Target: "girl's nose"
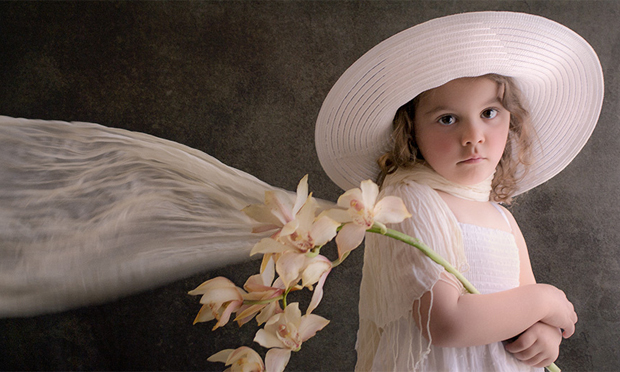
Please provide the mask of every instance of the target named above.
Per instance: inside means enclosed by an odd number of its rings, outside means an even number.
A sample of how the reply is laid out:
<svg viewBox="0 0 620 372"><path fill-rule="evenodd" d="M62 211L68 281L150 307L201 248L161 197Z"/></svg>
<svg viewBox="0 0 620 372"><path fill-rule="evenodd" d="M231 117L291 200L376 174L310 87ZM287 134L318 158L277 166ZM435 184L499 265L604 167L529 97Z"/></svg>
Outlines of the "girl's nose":
<svg viewBox="0 0 620 372"><path fill-rule="evenodd" d="M479 144L484 142L484 138L483 123L480 123L479 120L473 119L464 122L462 126L462 146L474 145Z"/></svg>

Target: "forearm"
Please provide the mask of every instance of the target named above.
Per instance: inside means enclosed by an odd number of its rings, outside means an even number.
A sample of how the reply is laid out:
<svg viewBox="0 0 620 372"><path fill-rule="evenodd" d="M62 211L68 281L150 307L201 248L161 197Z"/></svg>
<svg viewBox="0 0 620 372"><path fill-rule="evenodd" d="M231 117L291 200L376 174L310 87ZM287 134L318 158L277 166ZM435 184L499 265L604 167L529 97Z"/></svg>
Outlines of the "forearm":
<svg viewBox="0 0 620 372"><path fill-rule="evenodd" d="M439 282L433 290L434 302L432 306L430 321L430 330L433 344L446 347L461 347L487 344L508 339L526 330L549 315L549 306L545 299L546 287L541 285L528 285L492 294L482 295L455 295L452 287Z"/></svg>

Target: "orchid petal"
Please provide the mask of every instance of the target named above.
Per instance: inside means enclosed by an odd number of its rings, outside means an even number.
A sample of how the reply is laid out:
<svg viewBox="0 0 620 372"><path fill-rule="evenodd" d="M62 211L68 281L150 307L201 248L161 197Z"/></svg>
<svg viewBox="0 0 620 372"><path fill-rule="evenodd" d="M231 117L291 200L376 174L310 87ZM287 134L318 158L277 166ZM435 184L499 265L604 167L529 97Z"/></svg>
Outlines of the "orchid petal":
<svg viewBox="0 0 620 372"><path fill-rule="evenodd" d="M265 366L259 354L251 348L243 346L234 350L228 349L223 350L206 359L211 362L223 362L227 366L233 365L232 366L224 371L247 372L261 372L265 371Z"/></svg>
<svg viewBox="0 0 620 372"><path fill-rule="evenodd" d="M302 207L308 197L308 175L306 174L300 181L298 185L296 190L297 194L295 203L292 210L292 214L295 215Z"/></svg>
<svg viewBox="0 0 620 372"><path fill-rule="evenodd" d="M193 295L201 295L215 288L236 287L234 283L228 279L220 276L220 277L213 278L204 282L197 287L193 290L188 292L188 294Z"/></svg>
<svg viewBox="0 0 620 372"><path fill-rule="evenodd" d="M271 286L272 283L275 275L275 264L273 258L274 257L269 257L268 261L262 268L261 273L262 283L266 286Z"/></svg>
<svg viewBox="0 0 620 372"><path fill-rule="evenodd" d="M260 311L267 305L265 304L257 304L243 307L238 310L242 310L238 313L234 321L238 322L239 326L243 325L249 321Z"/></svg>
<svg viewBox="0 0 620 372"><path fill-rule="evenodd" d="M266 371L273 372L282 372L285 368L289 361L291 353L291 350L285 349L274 348L269 350L266 354L265 359Z"/></svg>
<svg viewBox="0 0 620 372"><path fill-rule="evenodd" d="M272 260L275 263L277 260L278 254L266 253L263 256L261 263L260 271L261 273L265 271Z"/></svg>
<svg viewBox="0 0 620 372"><path fill-rule="evenodd" d="M263 204L255 204L245 207L241 211L254 220L267 225L272 225L276 228L282 226L282 221L272 213L272 209L267 206Z"/></svg>
<svg viewBox="0 0 620 372"><path fill-rule="evenodd" d="M359 188L355 188L347 191L341 195L338 199L337 204L339 207L347 209L351 207L351 201L356 200L360 202L358 203L363 203L363 196L362 192Z"/></svg>
<svg viewBox="0 0 620 372"><path fill-rule="evenodd" d="M296 218L295 218L284 225L280 231L279 234L280 237L284 237L288 236L292 234L296 231L298 230L300 224L300 220Z"/></svg>
<svg viewBox="0 0 620 372"><path fill-rule="evenodd" d="M276 270L287 289L291 284L296 284L299 279L299 272L303 267L305 263L305 255L294 252L284 252L276 264Z"/></svg>
<svg viewBox="0 0 620 372"><path fill-rule="evenodd" d="M309 314L302 317L300 325L298 329L299 334L303 342L307 340L315 335L317 331L322 330L330 321L320 316L313 314Z"/></svg>
<svg viewBox="0 0 620 372"><path fill-rule="evenodd" d="M336 236L338 227L340 226L340 223L328 217L324 216L316 221L312 226L310 230L310 235L314 241L314 245L321 246L332 240Z"/></svg>
<svg viewBox="0 0 620 372"><path fill-rule="evenodd" d="M371 209L374 208L379 191L377 184L370 180L362 181L360 187L362 195L365 208Z"/></svg>
<svg viewBox="0 0 620 372"><path fill-rule="evenodd" d="M256 292L250 292L243 295L244 300L249 301L260 301L275 298L279 296L283 293L283 290L276 288L270 287L266 287L266 289L262 291Z"/></svg>
<svg viewBox="0 0 620 372"><path fill-rule="evenodd" d="M209 305L203 305L199 311L196 317L193 322L194 326L197 323L202 322L206 322L215 319L215 317L211 308Z"/></svg>
<svg viewBox="0 0 620 372"><path fill-rule="evenodd" d="M310 303L307 309L306 314L311 314L314 309L318 306L323 296L323 287L325 282L328 275L331 270L330 270L323 273L320 278L314 290L312 298Z"/></svg>
<svg viewBox="0 0 620 372"><path fill-rule="evenodd" d="M282 281L282 279L278 277L274 282L272 285L273 288L282 289L282 290L286 289L286 287Z"/></svg>
<svg viewBox="0 0 620 372"><path fill-rule="evenodd" d="M278 301L274 301L266 306L260 313L256 318L259 326L269 320L272 316L282 312Z"/></svg>
<svg viewBox="0 0 620 372"><path fill-rule="evenodd" d="M243 303L242 299L241 301L231 301L221 314L219 319L215 326L211 329L214 330L227 324L230 318L231 314L241 307Z"/></svg>
<svg viewBox="0 0 620 372"><path fill-rule="evenodd" d="M316 212L318 205L315 199L310 195L295 216L295 219L299 221L299 227L304 231L308 231L313 222L315 218Z"/></svg>
<svg viewBox="0 0 620 372"><path fill-rule="evenodd" d="M305 267L301 275L302 281L302 285L305 287L309 287L315 284L320 278L324 273L330 271L332 267L331 261L322 255L318 255L318 256L311 258L306 259Z"/></svg>
<svg viewBox="0 0 620 372"><path fill-rule="evenodd" d="M328 217L340 223L340 224L350 222L352 221L351 217L347 210L338 208L332 208L321 212L317 218L319 219L324 216ZM348 204L346 208L350 207L349 206Z"/></svg>
<svg viewBox="0 0 620 372"><path fill-rule="evenodd" d="M398 197L392 196L388 196L381 199L376 205L374 209L374 219L382 223L397 223L401 222L405 219L411 217L411 215L407 210L405 205L402 200Z"/></svg>
<svg viewBox="0 0 620 372"><path fill-rule="evenodd" d="M257 371L251 367L258 367L260 371L264 371L264 365L262 360L260 356L257 352L250 348L245 346L242 346L233 351L230 354L226 362L226 365L230 365L236 363L237 361L245 359L242 364L243 371Z"/></svg>
<svg viewBox="0 0 620 372"><path fill-rule="evenodd" d="M284 310L283 316L285 317L285 322L287 323L291 323L297 326L299 326L302 318L300 309L299 308L299 303L295 302L288 305Z"/></svg>
<svg viewBox="0 0 620 372"><path fill-rule="evenodd" d="M262 238L252 249L249 255L253 255L259 253L280 253L292 248L285 245L273 239L269 238Z"/></svg>
<svg viewBox="0 0 620 372"><path fill-rule="evenodd" d="M251 232L255 234L260 234L269 231L279 229L282 227L279 225L270 224L268 225L263 225L252 228Z"/></svg>
<svg viewBox="0 0 620 372"><path fill-rule="evenodd" d="M269 284L265 285L264 283L264 279L262 274L255 274L248 278L248 279L244 285L244 289L249 292L261 292L269 289L270 288Z"/></svg>
<svg viewBox="0 0 620 372"><path fill-rule="evenodd" d="M284 348L285 346L276 336L275 332L270 332L265 329L259 329L255 336L254 341L258 343L262 346L266 348Z"/></svg>
<svg viewBox="0 0 620 372"><path fill-rule="evenodd" d="M200 301L201 304L207 304L211 303L216 304L221 304L225 302L239 300L243 300L242 295L236 287L231 288L214 288L205 293L201 298Z"/></svg>
<svg viewBox="0 0 620 372"><path fill-rule="evenodd" d="M221 350L221 351L214 354L208 358L207 357L207 361L212 362L220 362L225 363L227 362L230 355L235 350L231 349L224 349L226 350Z"/></svg>
<svg viewBox="0 0 620 372"><path fill-rule="evenodd" d="M351 251L359 246L365 237L365 233L366 229L362 226L353 223L349 223L344 226L338 233L336 239L336 243L338 247L338 253L340 258L346 253Z"/></svg>
<svg viewBox="0 0 620 372"><path fill-rule="evenodd" d="M288 195L280 191L265 191L265 205L270 209L272 214L280 221L280 225L284 225L284 224L293 219L293 215L289 205L290 205L290 200L288 200Z"/></svg>

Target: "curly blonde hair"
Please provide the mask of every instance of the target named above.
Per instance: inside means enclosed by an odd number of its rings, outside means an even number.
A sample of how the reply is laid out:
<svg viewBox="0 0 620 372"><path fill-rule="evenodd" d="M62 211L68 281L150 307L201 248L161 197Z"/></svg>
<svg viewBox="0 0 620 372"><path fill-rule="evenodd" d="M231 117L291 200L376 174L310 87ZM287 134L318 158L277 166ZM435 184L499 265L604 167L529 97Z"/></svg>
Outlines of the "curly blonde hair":
<svg viewBox="0 0 620 372"><path fill-rule="evenodd" d="M502 104L510 113L510 121L508 139L502 158L496 168L496 172L492 182L491 200L509 204L517 188L518 183L526 173L532 158L532 145L535 134L530 120L530 116L519 89L512 78L496 74L487 74L479 77L489 79L497 83L502 89L503 93L500 99ZM417 163L423 163L424 159L418 148L415 138L414 123L415 111L421 98L427 92L423 92L412 100L398 109L393 120L392 149L377 159L381 172L377 180L380 186L387 175L393 173L399 168L405 168ZM524 171L517 176L517 169L520 164L524 167ZM513 157L513 146L517 147Z"/></svg>

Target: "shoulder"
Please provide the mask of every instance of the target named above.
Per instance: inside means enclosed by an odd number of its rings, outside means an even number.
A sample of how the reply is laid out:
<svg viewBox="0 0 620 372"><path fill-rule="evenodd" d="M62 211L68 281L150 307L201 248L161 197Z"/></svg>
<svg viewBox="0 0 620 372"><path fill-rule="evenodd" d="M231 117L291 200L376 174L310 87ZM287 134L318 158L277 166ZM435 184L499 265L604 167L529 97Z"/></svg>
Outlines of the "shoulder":
<svg viewBox="0 0 620 372"><path fill-rule="evenodd" d="M518 235L516 234L521 235L521 232L517 222L515 218L511 212L504 206L500 204L495 204L499 207L506 217L515 236Z"/></svg>
<svg viewBox="0 0 620 372"><path fill-rule="evenodd" d="M519 250L520 264L520 285L532 284L536 283L536 281L533 273L529 256L528 248L522 233L515 218L509 210L503 206L499 206L505 211L506 215L510 222L512 228L512 232L515 238L516 243Z"/></svg>

